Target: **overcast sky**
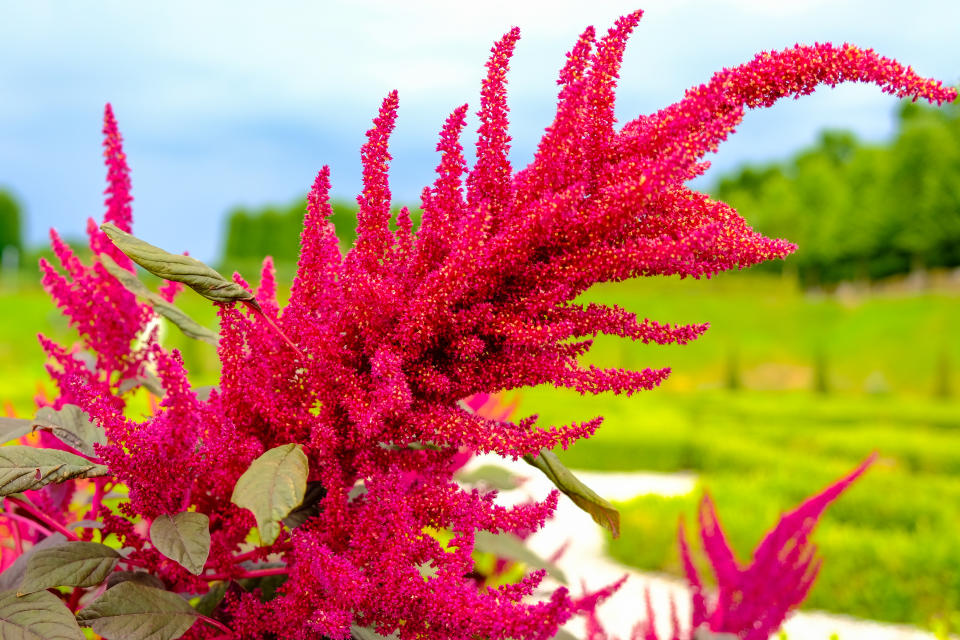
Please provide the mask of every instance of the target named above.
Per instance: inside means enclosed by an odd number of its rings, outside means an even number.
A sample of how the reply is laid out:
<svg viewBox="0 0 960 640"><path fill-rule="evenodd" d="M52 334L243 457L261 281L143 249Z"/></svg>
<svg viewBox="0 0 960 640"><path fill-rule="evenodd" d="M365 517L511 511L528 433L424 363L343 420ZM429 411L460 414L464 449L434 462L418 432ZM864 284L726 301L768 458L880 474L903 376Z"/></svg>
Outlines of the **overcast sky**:
<svg viewBox="0 0 960 640"><path fill-rule="evenodd" d="M396 201L416 203L436 164L435 135L447 113L466 101L475 112L484 65L491 43L514 24L523 32L509 75L514 166L526 165L556 103L555 77L567 50L587 24L604 31L618 16L639 7L647 11L628 48L619 89L618 116L624 121L676 101L687 87L706 81L715 70L747 61L759 51L818 41L850 42L875 49L949 83L960 82L960 2L946 1L662 0L633 3L582 0L453 2L369 1L267 3L172 1L147 5L131 2L31 2L0 4L0 186L12 189L27 208L29 242L43 242L51 225L67 235L80 236L87 216L101 216L104 181L100 133L103 103L112 102L123 132L132 172L136 233L156 244L212 261L218 255L224 214L231 206L285 203L305 193L322 164L330 164L335 195L353 199L360 187L359 147L383 96L391 89L400 90L399 122L392 141L392 184ZM814 141L822 128L849 128L868 140L880 140L892 132L895 101L871 86L839 88L752 114L715 157L713 174L749 162L781 158Z"/></svg>

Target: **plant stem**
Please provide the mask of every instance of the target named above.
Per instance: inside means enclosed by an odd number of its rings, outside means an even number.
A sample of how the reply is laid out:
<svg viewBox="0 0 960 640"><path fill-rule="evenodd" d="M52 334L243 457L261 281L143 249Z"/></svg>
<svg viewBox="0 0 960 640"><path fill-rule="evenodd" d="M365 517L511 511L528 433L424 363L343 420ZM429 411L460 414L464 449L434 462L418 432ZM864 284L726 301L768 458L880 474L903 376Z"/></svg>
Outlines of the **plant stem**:
<svg viewBox="0 0 960 640"><path fill-rule="evenodd" d="M199 615L198 618L202 621L226 633L216 638L234 638L235 636L233 631L222 623L212 618L203 615Z"/></svg>
<svg viewBox="0 0 960 640"><path fill-rule="evenodd" d="M18 555L18 556L23 554L23 542L20 529L20 521L11 518L12 522L12 527L11 527L15 545L15 549Z"/></svg>
<svg viewBox="0 0 960 640"><path fill-rule="evenodd" d="M241 563L248 560L256 558L264 552L263 548L258 547L252 550L233 557L232 561L237 564ZM292 547L288 540L287 542L275 545L267 555L274 553L278 553L289 550Z"/></svg>
<svg viewBox="0 0 960 640"><path fill-rule="evenodd" d="M27 503L17 498L7 496L6 500L24 511L40 521L47 529L63 534L68 540L75 541L80 541L77 535L59 523Z"/></svg>
<svg viewBox="0 0 960 640"><path fill-rule="evenodd" d="M237 574L219 573L203 575L199 578L208 581L239 579L265 577L270 576L287 574L289 568L285 567L274 567L272 568L244 571Z"/></svg>
<svg viewBox="0 0 960 640"><path fill-rule="evenodd" d="M267 314L263 312L262 308L254 301L246 301L246 305L262 318L287 344L303 358L306 359L306 355L282 330Z"/></svg>
<svg viewBox="0 0 960 640"><path fill-rule="evenodd" d="M84 588L75 587L73 591L70 596L67 606L72 612L76 612L79 602L82 597L86 592Z"/></svg>
<svg viewBox="0 0 960 640"><path fill-rule="evenodd" d="M33 520L7 510L4 514L5 517L9 518L17 523L22 523L35 529L41 532L47 536L52 535L52 532L40 523ZM15 527L14 530L14 535L19 537L19 529Z"/></svg>
<svg viewBox="0 0 960 640"><path fill-rule="evenodd" d="M105 487L109 480L106 478L94 478L93 481L95 489L91 502L91 506L86 518L90 520L97 520L97 513L101 506L103 497L105 494Z"/></svg>
<svg viewBox="0 0 960 640"><path fill-rule="evenodd" d="M238 556L233 557L232 560L236 565L250 559L255 558L261 553L261 549L258 548L251 551L242 554Z"/></svg>

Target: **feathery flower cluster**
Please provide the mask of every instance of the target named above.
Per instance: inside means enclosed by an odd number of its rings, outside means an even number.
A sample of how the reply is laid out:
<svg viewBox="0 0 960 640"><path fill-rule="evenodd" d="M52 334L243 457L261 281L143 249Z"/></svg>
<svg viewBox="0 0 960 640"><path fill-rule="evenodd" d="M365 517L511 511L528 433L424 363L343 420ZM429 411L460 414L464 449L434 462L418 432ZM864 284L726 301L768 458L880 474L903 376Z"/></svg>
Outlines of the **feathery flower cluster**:
<svg viewBox="0 0 960 640"><path fill-rule="evenodd" d="M464 452L530 457L591 435L601 421L555 426L537 426L535 415L515 422L477 412L461 402L466 397L545 383L592 393L632 393L659 385L669 369L631 371L579 365L597 333L643 342L683 344L698 337L707 325L675 326L642 319L619 307L575 304L574 299L594 283L655 275L703 276L789 254L794 245L757 235L733 209L683 185L706 168L702 159L733 131L747 107L768 106L780 97L803 95L820 84L867 80L896 95L944 102L956 93L868 50L820 45L762 54L746 65L723 71L666 109L615 128L614 91L627 38L641 17L638 12L620 19L602 39L587 28L570 53L559 77L559 108L530 165L516 172L510 165L505 76L520 32L512 30L493 47L482 89L475 165L468 171L460 139L468 106L456 108L441 129L436 182L422 192L423 223L414 235L408 210L402 210L392 231L388 141L397 117L397 93L386 96L361 151L364 172L355 246L343 256L331 223L329 169L322 168L309 194L298 269L286 307L278 305L272 263L266 259L255 298L264 319L245 306L220 305L219 355L222 365L220 385L203 398L190 386L179 355L159 347L151 306L138 302L103 266L107 257L129 271L134 265L91 224L92 265L83 265L54 234L52 242L66 277L44 261L44 284L81 334L81 345L69 351L43 338L62 403L77 404L105 429L108 442L95 450L112 475L106 486L125 485L130 494L117 513L96 498L92 514L132 552L123 561L150 572L172 591L204 594L211 582L231 581L208 618L239 638L347 638L353 624L401 638L546 640L569 618L594 606L597 598L575 598L563 587L544 600L533 598L544 572L534 571L515 584L479 589L470 576L476 531L527 533L543 526L558 502L556 491L541 502L506 508L495 504L495 492L463 488L452 479ZM315 495L309 516L260 548L246 551L254 518L230 500L238 478L263 451L288 443L303 446ZM209 517L210 552L199 576L160 553L136 518L149 522L189 510ZM129 181L121 140L108 105L105 128L109 186L105 221L130 230ZM137 420L125 414L126 394L154 371L165 393L154 415ZM238 579L283 579L280 588L243 591ZM214 637L223 630L197 624L184 637ZM88 367L82 350L96 354L95 367ZM254 564L270 556L283 566ZM281 335L293 336L295 351Z"/></svg>
<svg viewBox="0 0 960 640"><path fill-rule="evenodd" d="M717 592L714 598L709 598L696 566L681 522L678 539L680 554L692 596L692 616L690 628L684 629L676 615L676 606L672 607L670 640L697 640L706 631L709 638L716 634L728 634L741 640L766 640L778 630L789 612L805 598L821 566L821 560L815 556L816 547L809 538L822 514L875 460L875 453L850 473L782 516L778 523L763 539L754 551L751 563L743 568L738 563L722 529L712 500L706 494L702 499L698 513L701 542L717 581ZM655 616L648 591L646 597L646 618L635 625L631 634L631 640L660 640L655 625ZM587 615L587 640L616 640L605 631L594 608Z"/></svg>

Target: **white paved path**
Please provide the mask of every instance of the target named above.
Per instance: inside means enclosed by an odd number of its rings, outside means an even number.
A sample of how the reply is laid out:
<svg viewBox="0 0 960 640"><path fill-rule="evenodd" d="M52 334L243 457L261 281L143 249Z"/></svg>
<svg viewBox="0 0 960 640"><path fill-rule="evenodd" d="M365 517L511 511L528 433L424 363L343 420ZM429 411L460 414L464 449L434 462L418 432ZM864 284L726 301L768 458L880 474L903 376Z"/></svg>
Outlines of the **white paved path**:
<svg viewBox="0 0 960 640"><path fill-rule="evenodd" d="M571 588L576 591L582 581L591 590L610 584L626 574L630 576L625 585L599 609L600 618L608 631L624 640L628 640L633 623L644 616L643 596L646 589L650 591L661 637L669 638L669 603L671 595L676 602L681 622L688 623L690 616L689 595L684 582L673 578L628 569L610 559L605 552L606 532L562 495L554 521L529 539L529 546L542 557L550 556L565 543L569 546L557 564L565 573ZM790 640L830 640L834 633L841 640L935 640L933 635L911 627L885 624L820 612L802 612L793 615L784 626ZM644 494L681 495L694 491L697 478L692 474L628 473L609 473L577 471L576 475L599 494L610 500L626 500ZM519 489L501 493L498 503L513 504L533 497L541 500L554 487L540 472L521 461L515 463L491 456L484 456L471 461L469 468L490 464L502 466L528 479ZM576 621L567 627L576 637L582 637L583 624ZM829 558L822 569L829 572ZM671 521L663 526L675 527Z"/></svg>

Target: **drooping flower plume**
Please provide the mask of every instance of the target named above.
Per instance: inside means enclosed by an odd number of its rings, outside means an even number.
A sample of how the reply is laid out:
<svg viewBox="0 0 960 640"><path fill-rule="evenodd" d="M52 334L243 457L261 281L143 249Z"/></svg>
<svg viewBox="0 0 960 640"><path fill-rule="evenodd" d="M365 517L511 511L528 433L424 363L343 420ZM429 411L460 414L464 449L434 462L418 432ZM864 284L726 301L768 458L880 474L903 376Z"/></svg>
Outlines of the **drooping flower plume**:
<svg viewBox="0 0 960 640"><path fill-rule="evenodd" d="M272 262L265 260L254 305L219 304L221 383L207 395L191 388L180 357L157 344L153 312L107 272L104 255L130 271L134 265L92 225L93 266L83 265L55 235L54 248L66 276L44 262L44 284L81 333L82 347L97 354L93 371L72 351L45 341L63 403L79 405L104 430L109 444L96 446L97 456L130 492L117 511L98 501L94 515L131 551L122 561L154 575L168 590L203 594L211 583L229 582L224 596L188 637L213 637L227 629L240 638L346 638L354 625L409 639L547 640L572 616L595 606L596 598L575 598L563 587L541 596L542 571L533 571L516 584L480 589L470 577L476 532L528 534L544 525L561 497L555 492L538 502L507 508L496 504L496 492L461 487L452 479L465 451L531 459L595 433L601 419L566 425L539 425L534 415L514 421L472 410L464 398L546 383L589 394L651 390L668 376L668 369L607 369L578 363L599 333L645 342L685 344L702 334L707 325L673 325L642 318L619 307L576 304L575 298L595 283L656 275L703 276L788 255L794 245L756 234L733 209L685 186L750 108L808 93L817 85L865 80L895 95L941 103L956 93L866 49L820 45L762 54L748 64L721 72L670 107L617 128L613 101L624 49L641 13L624 17L601 39L587 28L560 71L558 109L530 165L517 171L510 164L506 78L519 30L513 29L494 45L482 86L475 165L468 170L460 139L468 107L456 108L441 128L436 182L422 191L422 224L415 234L405 208L392 229L389 138L396 122L398 95L387 95L361 149L364 187L360 195L356 246L341 253L331 221L329 169L321 169L309 194L298 269L286 307L278 304ZM254 515L231 500L237 480L268 450L293 444L308 460L307 502L273 542L249 549ZM209 523L209 552L203 572L196 576L131 520L153 521L186 512L204 515ZM130 230L127 161L110 107L104 127L109 182L106 222ZM133 418L124 412L125 400L149 368L166 392L152 416ZM282 579L280 588L245 591L236 580ZM283 566L261 564L269 555Z"/></svg>

